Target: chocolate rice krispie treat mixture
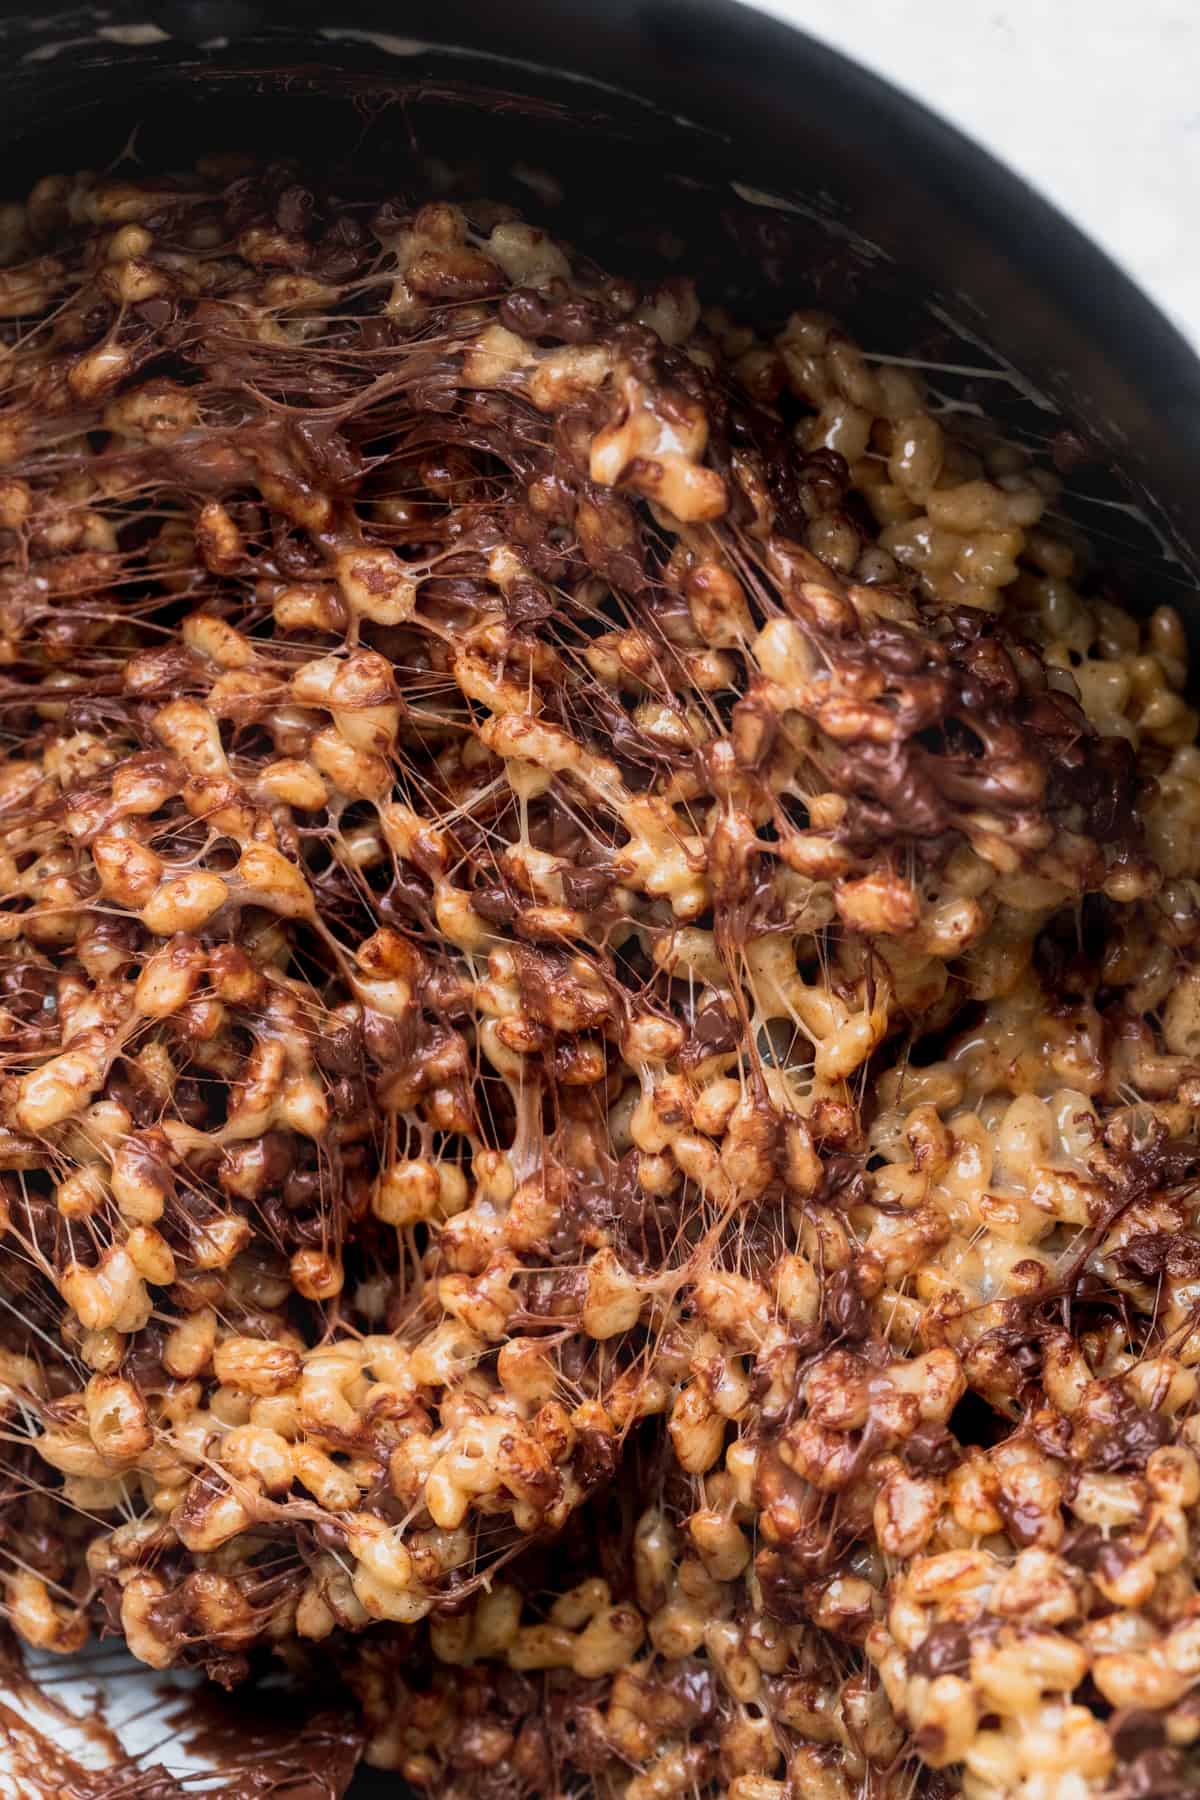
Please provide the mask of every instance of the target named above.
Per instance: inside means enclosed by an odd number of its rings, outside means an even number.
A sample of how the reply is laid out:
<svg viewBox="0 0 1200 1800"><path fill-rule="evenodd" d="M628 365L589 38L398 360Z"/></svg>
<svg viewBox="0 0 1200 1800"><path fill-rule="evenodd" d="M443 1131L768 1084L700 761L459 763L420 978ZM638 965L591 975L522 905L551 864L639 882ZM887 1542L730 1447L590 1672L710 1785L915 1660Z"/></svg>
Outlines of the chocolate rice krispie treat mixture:
<svg viewBox="0 0 1200 1800"><path fill-rule="evenodd" d="M232 1686L274 1664L352 1689L369 1758L437 1800L948 1800L1167 1797L1200 1781L1200 1229L1200 764L1180 619L1150 591L1124 597L1056 508L1057 478L966 413L942 413L910 366L866 358L829 317L800 309L759 336L676 279L648 287L607 273L500 204L314 191L291 165L214 155L178 179L50 176L0 216L0 1421L0 1578L8 1624L26 1643L66 1653L111 1632L154 1669L189 1664Z"/></svg>

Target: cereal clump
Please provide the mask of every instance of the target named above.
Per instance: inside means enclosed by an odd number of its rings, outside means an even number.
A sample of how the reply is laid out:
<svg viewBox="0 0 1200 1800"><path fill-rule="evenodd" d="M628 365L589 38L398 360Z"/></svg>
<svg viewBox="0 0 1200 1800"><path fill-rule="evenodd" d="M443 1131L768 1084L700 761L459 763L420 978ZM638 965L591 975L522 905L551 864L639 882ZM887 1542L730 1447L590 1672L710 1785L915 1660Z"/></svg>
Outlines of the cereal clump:
<svg viewBox="0 0 1200 1800"><path fill-rule="evenodd" d="M68 1652L107 1628L153 1668L191 1664L232 1685L270 1659L345 1675L367 1722L369 1758L440 1800L573 1795L679 1800L1079 1800L1183 1793L1200 1771L1200 1325L1200 763L1180 619L1151 593L1127 608L1055 507L1056 480L994 433L950 431L908 367L872 363L826 316L800 311L763 337L702 306L688 281L627 282L498 205L314 192L291 166L213 157L181 179L50 176L0 218L0 1039L0 1584L10 1626L31 1645Z"/></svg>

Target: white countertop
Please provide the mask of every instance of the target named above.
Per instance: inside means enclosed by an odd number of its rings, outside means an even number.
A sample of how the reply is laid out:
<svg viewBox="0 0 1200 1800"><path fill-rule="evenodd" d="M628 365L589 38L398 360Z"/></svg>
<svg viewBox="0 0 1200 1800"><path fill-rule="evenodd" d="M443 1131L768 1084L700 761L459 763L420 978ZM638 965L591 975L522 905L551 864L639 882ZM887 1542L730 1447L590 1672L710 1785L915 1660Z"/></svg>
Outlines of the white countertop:
<svg viewBox="0 0 1200 1800"><path fill-rule="evenodd" d="M1195 0L964 0L756 0L759 5L843 51L914 95L979 141L1051 199L1127 270L1200 348L1200 7Z"/></svg>

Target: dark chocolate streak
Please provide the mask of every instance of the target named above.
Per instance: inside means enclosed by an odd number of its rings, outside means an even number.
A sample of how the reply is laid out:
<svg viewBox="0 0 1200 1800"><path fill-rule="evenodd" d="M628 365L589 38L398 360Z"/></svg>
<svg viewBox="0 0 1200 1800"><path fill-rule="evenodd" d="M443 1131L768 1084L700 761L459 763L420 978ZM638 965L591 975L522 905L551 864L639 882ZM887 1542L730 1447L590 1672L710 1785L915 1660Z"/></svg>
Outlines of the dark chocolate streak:
<svg viewBox="0 0 1200 1800"><path fill-rule="evenodd" d="M362 1754L362 1732L348 1708L336 1713L320 1710L318 1700L303 1693L260 1690L241 1701L215 1698L201 1687L179 1697L162 1713L161 1727L171 1732L180 1750L202 1761L206 1774L221 1781L205 1789L224 1800L341 1800ZM38 1800L186 1800L197 1777L173 1774L159 1762L130 1758L101 1716L77 1713L55 1700L53 1691L26 1674L18 1647L10 1643L4 1648L3 1675L8 1700L0 1703L0 1780L19 1780L21 1795ZM31 1724L17 1706L24 1699L37 1719L56 1713L65 1732L81 1734L106 1765L92 1769L68 1755L50 1733ZM169 1747L163 1752L167 1763L180 1760Z"/></svg>

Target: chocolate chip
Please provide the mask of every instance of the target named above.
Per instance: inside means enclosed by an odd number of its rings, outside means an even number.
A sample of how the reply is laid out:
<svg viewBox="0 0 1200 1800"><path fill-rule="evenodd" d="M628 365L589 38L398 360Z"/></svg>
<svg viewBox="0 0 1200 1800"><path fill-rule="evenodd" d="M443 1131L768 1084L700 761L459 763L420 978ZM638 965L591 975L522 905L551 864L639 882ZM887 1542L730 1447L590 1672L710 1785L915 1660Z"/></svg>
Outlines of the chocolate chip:
<svg viewBox="0 0 1200 1800"><path fill-rule="evenodd" d="M928 1422L921 1425L903 1441L901 1448L903 1456L911 1469L918 1474L939 1476L949 1473L962 1459L962 1450L957 1440L944 1426Z"/></svg>
<svg viewBox="0 0 1200 1800"><path fill-rule="evenodd" d="M824 1307L827 1326L833 1332L854 1342L862 1342L871 1335L871 1310L868 1302L856 1288L853 1268L835 1272L827 1281L824 1294Z"/></svg>
<svg viewBox="0 0 1200 1800"><path fill-rule="evenodd" d="M933 1626L909 1658L908 1663L910 1673L933 1679L946 1674L964 1674L969 1671L971 1659L971 1635L963 1625L951 1621Z"/></svg>

